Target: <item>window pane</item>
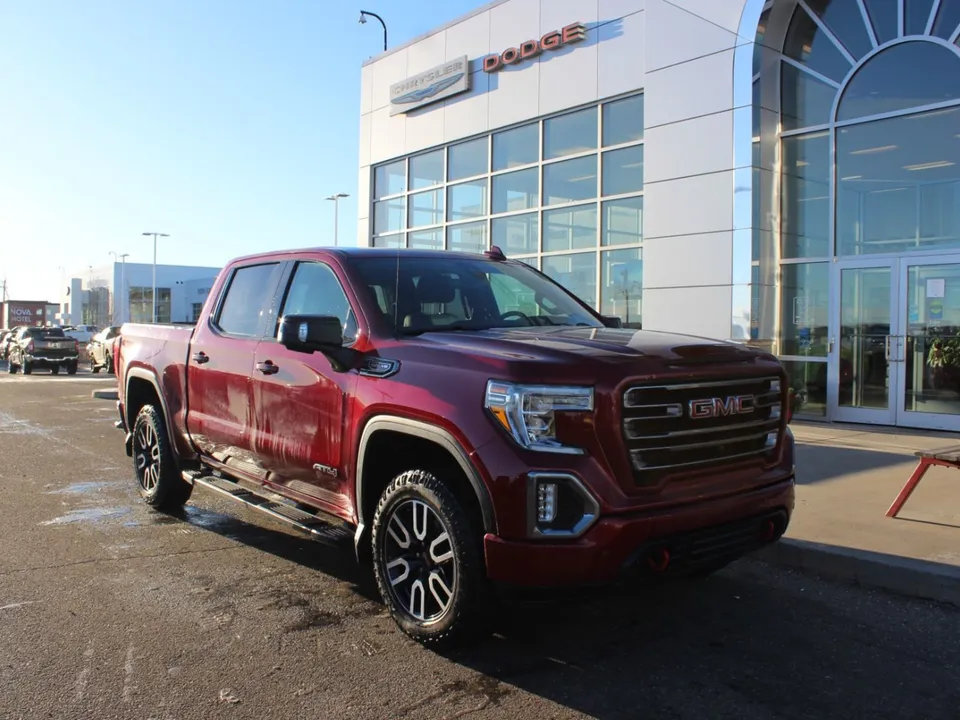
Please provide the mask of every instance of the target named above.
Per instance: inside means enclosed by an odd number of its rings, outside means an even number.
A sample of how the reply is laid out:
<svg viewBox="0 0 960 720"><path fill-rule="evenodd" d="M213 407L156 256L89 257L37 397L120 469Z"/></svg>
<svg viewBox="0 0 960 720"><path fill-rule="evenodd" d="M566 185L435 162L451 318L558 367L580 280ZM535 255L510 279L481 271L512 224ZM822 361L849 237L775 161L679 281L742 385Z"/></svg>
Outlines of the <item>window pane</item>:
<svg viewBox="0 0 960 720"><path fill-rule="evenodd" d="M402 234L381 237L376 237L373 241L373 247L378 248L404 248L404 235Z"/></svg>
<svg viewBox="0 0 960 720"><path fill-rule="evenodd" d="M487 242L487 224L485 221L447 227L448 250L460 252L481 253L488 249Z"/></svg>
<svg viewBox="0 0 960 720"><path fill-rule="evenodd" d="M356 315L350 311L350 304L337 277L331 268L323 263L311 262L304 262L298 264L284 301L282 315L308 315L334 317L339 319L343 328L343 338L345 342L351 342L356 338L357 328L355 321Z"/></svg>
<svg viewBox="0 0 960 720"><path fill-rule="evenodd" d="M924 34L931 9L933 0L905 0L904 9L905 35L920 35Z"/></svg>
<svg viewBox="0 0 960 720"><path fill-rule="evenodd" d="M410 190L416 190L434 186L443 182L444 172L444 150L438 150L410 158Z"/></svg>
<svg viewBox="0 0 960 720"><path fill-rule="evenodd" d="M545 211L543 215L544 230L543 245L543 252L549 252L589 248L595 248L597 244L597 209L595 204L573 208Z"/></svg>
<svg viewBox="0 0 960 720"><path fill-rule="evenodd" d="M443 190L437 190L409 196L409 227L419 227L423 226L441 224L443 220Z"/></svg>
<svg viewBox="0 0 960 720"><path fill-rule="evenodd" d="M829 132L820 132L815 134L789 137L782 140L783 164L781 210L782 251L785 258L824 257L833 254L829 245L830 214L829 189L830 176L829 155Z"/></svg>
<svg viewBox="0 0 960 720"><path fill-rule="evenodd" d="M858 4L849 0L808 0L808 5L818 16L843 45L852 56L858 59L862 57L872 49L872 44L867 33Z"/></svg>
<svg viewBox="0 0 960 720"><path fill-rule="evenodd" d="M493 135L493 170L497 171L528 164L539 161L539 147L540 143L539 130L539 124L535 123Z"/></svg>
<svg viewBox="0 0 960 720"><path fill-rule="evenodd" d="M597 260L595 252L590 252L571 255L543 257L543 272L570 291L591 307L596 308L596 264Z"/></svg>
<svg viewBox="0 0 960 720"><path fill-rule="evenodd" d="M597 197L597 157L595 155L543 166L544 205L548 205L592 199Z"/></svg>
<svg viewBox="0 0 960 720"><path fill-rule="evenodd" d="M539 205L539 171L536 167L525 170L494 176L493 181L493 213L499 213L533 208Z"/></svg>
<svg viewBox="0 0 960 720"><path fill-rule="evenodd" d="M826 34L821 31L815 22L799 5L795 11L788 29L783 52L786 56L798 61L819 73L840 83L852 67Z"/></svg>
<svg viewBox="0 0 960 720"><path fill-rule="evenodd" d="M483 179L448 187L448 220L454 221L487 216L487 179Z"/></svg>
<svg viewBox="0 0 960 720"><path fill-rule="evenodd" d="M781 264L782 296L780 338L780 354L825 357L827 353L828 331L829 265L824 263Z"/></svg>
<svg viewBox="0 0 960 720"><path fill-rule="evenodd" d="M435 229L433 230L427 230L408 233L408 247L413 248L435 250L443 250L443 233L442 229Z"/></svg>
<svg viewBox="0 0 960 720"><path fill-rule="evenodd" d="M602 190L604 196L624 194L643 190L644 150L643 144L631 147L604 153L603 158L603 169Z"/></svg>
<svg viewBox="0 0 960 720"><path fill-rule="evenodd" d="M453 181L486 173L488 169L488 149L489 141L487 136L479 139L449 147L448 166L448 180Z"/></svg>
<svg viewBox="0 0 960 720"><path fill-rule="evenodd" d="M390 195L394 195L406 191L406 161L402 160L390 164L377 167L375 171L375 178L374 183L375 187L374 198L377 199Z"/></svg>
<svg viewBox="0 0 960 720"><path fill-rule="evenodd" d="M837 132L837 233L838 253L846 255L906 252L960 247L960 141L956 136L960 127L960 107L842 127Z"/></svg>
<svg viewBox="0 0 960 720"><path fill-rule="evenodd" d="M641 243L643 237L643 211L644 197L639 197L603 202L603 210L602 245L609 246Z"/></svg>
<svg viewBox="0 0 960 720"><path fill-rule="evenodd" d="M923 40L895 45L882 51L862 67L849 82L839 103L837 120L848 120L960 98L960 62L955 54L942 46Z"/></svg>
<svg viewBox="0 0 960 720"><path fill-rule="evenodd" d="M497 218L492 221L492 244L499 246L507 255L534 253L538 251L539 241L538 230L539 232L538 213L531 213L522 215Z"/></svg>
<svg viewBox="0 0 960 720"><path fill-rule="evenodd" d="M790 386L799 397L794 406L794 413L799 416L826 417L827 362L782 361L788 377Z"/></svg>
<svg viewBox="0 0 960 720"><path fill-rule="evenodd" d="M642 140L644 136L644 97L643 94L606 104L603 108L603 147Z"/></svg>
<svg viewBox="0 0 960 720"><path fill-rule="evenodd" d="M374 204L374 234L380 234L402 230L405 226L406 210L406 199L401 197L379 202Z"/></svg>
<svg viewBox="0 0 960 720"><path fill-rule="evenodd" d="M643 262L640 248L602 252L601 257L601 315L620 317L625 327L641 329L642 307L642 278Z"/></svg>
<svg viewBox="0 0 960 720"><path fill-rule="evenodd" d="M838 90L788 63L782 61L781 66L782 107L781 116L784 131L829 123L833 103Z"/></svg>
<svg viewBox="0 0 960 720"><path fill-rule="evenodd" d="M258 336L262 329L262 325L275 289L276 279L273 274L278 268L278 264L265 264L241 268L235 271L220 310L216 323L219 328L227 333L246 336ZM158 291L158 306L161 297Z"/></svg>
<svg viewBox="0 0 960 720"><path fill-rule="evenodd" d="M960 0L941 0L940 6L938 12L932 31L933 35L942 39L949 39L957 27L960 26Z"/></svg>
<svg viewBox="0 0 960 720"><path fill-rule="evenodd" d="M597 148L597 124L598 118L596 106L587 109L550 119L544 122L544 159L546 160L586 151Z"/></svg>
<svg viewBox="0 0 960 720"><path fill-rule="evenodd" d="M864 0L879 44L883 44L898 37L898 3L890 0Z"/></svg>

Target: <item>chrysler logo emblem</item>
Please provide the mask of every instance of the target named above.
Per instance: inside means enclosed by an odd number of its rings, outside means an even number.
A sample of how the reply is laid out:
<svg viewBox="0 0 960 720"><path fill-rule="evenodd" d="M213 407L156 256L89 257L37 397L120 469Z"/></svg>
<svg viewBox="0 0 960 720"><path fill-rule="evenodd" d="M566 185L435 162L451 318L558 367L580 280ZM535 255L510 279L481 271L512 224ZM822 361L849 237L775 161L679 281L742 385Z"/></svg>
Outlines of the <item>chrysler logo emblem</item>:
<svg viewBox="0 0 960 720"><path fill-rule="evenodd" d="M392 103L397 104L404 104L417 103L436 95L459 82L465 76L463 72L444 78L432 84L393 98Z"/></svg>
<svg viewBox="0 0 960 720"><path fill-rule="evenodd" d="M689 414L692 419L702 419L754 413L756 406L756 401L754 395L741 395L722 398L717 397L693 400L688 403Z"/></svg>

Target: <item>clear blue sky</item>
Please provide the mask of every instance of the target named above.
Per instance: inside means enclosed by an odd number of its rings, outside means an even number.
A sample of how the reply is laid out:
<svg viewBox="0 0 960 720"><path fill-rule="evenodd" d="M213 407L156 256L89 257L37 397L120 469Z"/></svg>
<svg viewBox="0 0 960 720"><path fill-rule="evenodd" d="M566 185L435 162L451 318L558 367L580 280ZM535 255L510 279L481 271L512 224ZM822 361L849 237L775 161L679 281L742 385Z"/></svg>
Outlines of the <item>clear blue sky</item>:
<svg viewBox="0 0 960 720"><path fill-rule="evenodd" d="M0 281L6 275L12 299L58 299L59 265L71 270L110 263L109 250L130 253L129 262L152 262L152 244L141 231L170 232L158 250L158 263L220 265L233 256L269 249L333 244L333 204L322 199L338 191L352 195L340 204L340 243L355 245L360 63L382 49L382 30L376 21L358 25L360 7L379 13L387 22L392 47L481 5L485 0L126 0L3 0L0 4Z"/></svg>

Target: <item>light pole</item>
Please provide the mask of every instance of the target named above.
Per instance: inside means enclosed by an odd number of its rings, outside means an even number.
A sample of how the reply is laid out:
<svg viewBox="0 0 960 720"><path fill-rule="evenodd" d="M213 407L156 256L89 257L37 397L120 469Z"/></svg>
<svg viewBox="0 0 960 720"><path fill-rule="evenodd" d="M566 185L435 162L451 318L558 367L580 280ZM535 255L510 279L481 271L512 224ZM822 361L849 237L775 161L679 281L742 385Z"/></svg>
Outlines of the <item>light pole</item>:
<svg viewBox="0 0 960 720"><path fill-rule="evenodd" d="M387 51L387 28L382 18L375 13L367 11L361 10L359 21L360 24L366 24L368 15L378 20L383 28L384 44L384 51Z"/></svg>
<svg viewBox="0 0 960 720"><path fill-rule="evenodd" d="M156 324L157 320L156 272L157 237L169 237L169 235L164 233L150 232L143 232L143 236L153 236L153 258L152 281L152 322Z"/></svg>
<svg viewBox="0 0 960 720"><path fill-rule="evenodd" d="M335 246L338 246L338 236L339 228L338 211L339 199L349 197L349 195L344 193L337 193L327 197L324 199L326 200L334 202L335 212Z"/></svg>
<svg viewBox="0 0 960 720"><path fill-rule="evenodd" d="M115 265L119 258L121 269L119 292L115 289L113 293L113 308L112 321L114 325L121 324L123 323L125 315L125 309L128 298L125 294L125 259L130 255L127 253L119 254L113 251L108 251L114 258ZM117 307L118 301L120 297L119 308L119 312Z"/></svg>

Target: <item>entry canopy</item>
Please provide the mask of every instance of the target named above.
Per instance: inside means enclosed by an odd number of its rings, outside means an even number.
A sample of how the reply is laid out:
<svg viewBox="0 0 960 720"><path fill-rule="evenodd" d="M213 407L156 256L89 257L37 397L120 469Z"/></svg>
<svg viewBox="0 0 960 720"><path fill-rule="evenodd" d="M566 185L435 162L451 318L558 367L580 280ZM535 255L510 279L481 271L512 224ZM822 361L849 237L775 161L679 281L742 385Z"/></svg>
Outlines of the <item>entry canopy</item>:
<svg viewBox="0 0 960 720"><path fill-rule="evenodd" d="M960 55L943 45L925 39L904 42L887 47L868 60L849 80L838 103L836 121L846 121L946 102L960 100Z"/></svg>

